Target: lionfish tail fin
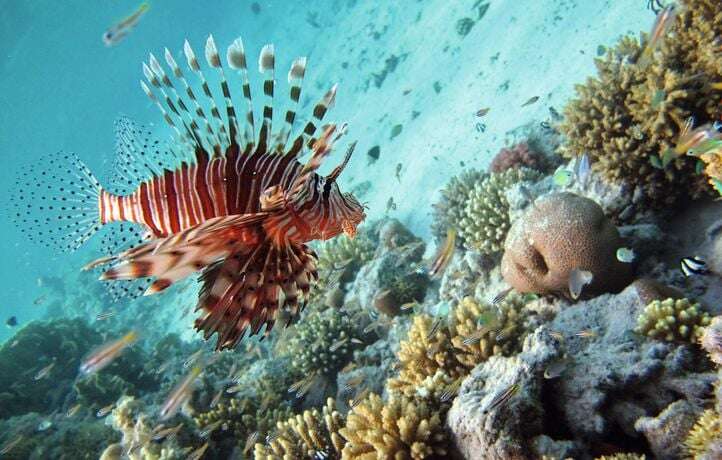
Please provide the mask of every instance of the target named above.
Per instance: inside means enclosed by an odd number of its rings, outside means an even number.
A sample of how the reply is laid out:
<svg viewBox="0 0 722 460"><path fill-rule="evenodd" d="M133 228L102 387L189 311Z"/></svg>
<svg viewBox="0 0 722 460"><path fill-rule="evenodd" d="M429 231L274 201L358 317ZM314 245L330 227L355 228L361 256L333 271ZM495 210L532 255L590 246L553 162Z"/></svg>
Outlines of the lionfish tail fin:
<svg viewBox="0 0 722 460"><path fill-rule="evenodd" d="M130 280L149 277L156 278L143 294L148 295L163 291L174 283L223 259L234 253L244 253L259 244L261 231L260 224L267 217L264 213L217 217L173 235L148 241L111 257L105 257L88 265L97 266L112 263L112 267L106 270L101 276L100 280Z"/></svg>
<svg viewBox="0 0 722 460"><path fill-rule="evenodd" d="M63 252L71 252L77 250L101 227L99 199L104 192L100 184L87 166L75 155L71 153L59 152L24 169L23 176L16 180L15 188L11 196L12 215L16 224L29 240L35 241L45 246L52 246Z"/></svg>
<svg viewBox="0 0 722 460"><path fill-rule="evenodd" d="M276 320L284 318L283 325L287 323L303 309L312 284L318 279L315 253L305 245L294 244L279 246L269 241L265 241L249 251L234 252L221 261L205 270L201 276L202 288L197 309L202 311L201 317L196 320L196 329L203 332L206 339L217 333L217 350L234 348L246 334L255 335L265 326L264 335L270 333Z"/></svg>

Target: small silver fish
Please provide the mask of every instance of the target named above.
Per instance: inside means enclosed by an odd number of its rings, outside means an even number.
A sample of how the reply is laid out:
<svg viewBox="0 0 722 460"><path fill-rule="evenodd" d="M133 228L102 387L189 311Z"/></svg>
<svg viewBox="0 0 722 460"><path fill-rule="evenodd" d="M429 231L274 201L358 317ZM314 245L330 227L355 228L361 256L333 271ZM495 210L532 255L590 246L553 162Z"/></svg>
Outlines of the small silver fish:
<svg viewBox="0 0 722 460"><path fill-rule="evenodd" d="M442 318L436 318L432 324L427 335L427 339L430 340L435 336L442 324Z"/></svg>
<svg viewBox="0 0 722 460"><path fill-rule="evenodd" d="M103 34L102 39L106 46L113 46L120 42L136 25L140 20L143 15L147 12L150 6L148 2L143 2L133 13L112 26Z"/></svg>
<svg viewBox="0 0 722 460"><path fill-rule="evenodd" d="M513 289L514 288L510 287L506 289L505 289L500 292L492 299L491 303L493 306L497 306L499 304L510 294Z"/></svg>
<svg viewBox="0 0 722 460"><path fill-rule="evenodd" d="M99 418L105 417L107 415L112 411L115 406L115 402L101 408L96 412L96 416Z"/></svg>
<svg viewBox="0 0 722 460"><path fill-rule="evenodd" d="M575 176L577 181L582 187L586 187L588 182L591 169L590 160L588 155L585 153L576 159L575 166Z"/></svg>
<svg viewBox="0 0 722 460"><path fill-rule="evenodd" d="M539 96L533 96L521 105L521 107L525 107L533 104L537 102L540 98Z"/></svg>
<svg viewBox="0 0 722 460"><path fill-rule="evenodd" d="M37 431L41 432L45 431L50 428L53 424L52 421L45 419L47 420L43 420L37 427Z"/></svg>
<svg viewBox="0 0 722 460"><path fill-rule="evenodd" d="M332 344L329 348L329 351L334 352L343 346L348 340L348 338L344 338L339 340L338 340Z"/></svg>
<svg viewBox="0 0 722 460"><path fill-rule="evenodd" d="M583 270L578 268L574 268L571 272L569 276L568 286L570 294L573 300L577 300L580 296L584 287L591 283L593 279L593 274L589 271Z"/></svg>
<svg viewBox="0 0 722 460"><path fill-rule="evenodd" d="M34 377L34 380L37 381L46 378L49 374L55 365L55 360L48 365L39 370Z"/></svg>
<svg viewBox="0 0 722 460"><path fill-rule="evenodd" d="M490 412L497 407L504 404L510 400L519 390L519 384L514 383L493 399L489 405L482 413L486 414Z"/></svg>
<svg viewBox="0 0 722 460"><path fill-rule="evenodd" d="M189 374L175 387L166 400L160 410L160 416L161 420L166 420L174 416L182 405L190 398L192 392L193 384L198 376L202 373L202 369L200 366L196 366L191 369Z"/></svg>
<svg viewBox="0 0 722 460"><path fill-rule="evenodd" d="M621 247L616 250L616 257L618 261L625 263L631 263L635 260L636 256L635 252L631 248Z"/></svg>

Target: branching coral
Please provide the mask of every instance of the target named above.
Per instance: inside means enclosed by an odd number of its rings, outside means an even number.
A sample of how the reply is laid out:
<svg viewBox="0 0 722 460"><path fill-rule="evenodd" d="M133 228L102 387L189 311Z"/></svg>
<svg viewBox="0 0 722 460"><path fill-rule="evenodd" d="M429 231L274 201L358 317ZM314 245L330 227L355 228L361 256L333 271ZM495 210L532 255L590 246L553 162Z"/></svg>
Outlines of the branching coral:
<svg viewBox="0 0 722 460"><path fill-rule="evenodd" d="M386 404L378 395L371 394L369 398L354 407L348 415L346 426L339 431L348 442L343 450L343 458L348 460L374 458L405 459L444 458L447 454L447 437L440 414L425 402L392 395Z"/></svg>
<svg viewBox="0 0 722 460"><path fill-rule="evenodd" d="M704 327L710 324L710 317L708 313L703 311L698 303L692 303L687 299L675 299L669 298L661 301L656 300L647 305L638 318L637 332L658 340L695 342L702 336Z"/></svg>
<svg viewBox="0 0 722 460"><path fill-rule="evenodd" d="M463 299L454 309L452 322L450 327L452 344L459 350L456 357L464 366L471 369L491 356L500 354L507 356L520 350L522 340L525 332L524 323L526 315L523 310L524 302L520 296L509 296L497 307L481 304L469 297Z"/></svg>
<svg viewBox="0 0 722 460"><path fill-rule="evenodd" d="M690 432L685 442L685 446L691 458L695 460L701 460L707 451L710 444L722 437L722 422L718 413L713 409L709 409L704 411Z"/></svg>
<svg viewBox="0 0 722 460"><path fill-rule="evenodd" d="M373 257L375 246L366 231L361 231L352 239L345 235L342 235L323 243L318 252L319 259L318 264L319 271L333 271L343 267L353 270L355 270Z"/></svg>
<svg viewBox="0 0 722 460"><path fill-rule="evenodd" d="M277 422L285 419L293 414L288 404L281 402L274 404L267 401L260 401L256 398L242 397L219 402L215 407L194 417L194 420L200 431L205 431L214 427L218 428L223 427L223 437L230 437L236 446L242 446L253 432L262 438L272 431Z"/></svg>
<svg viewBox="0 0 722 460"><path fill-rule="evenodd" d="M439 370L453 379L466 375L467 370L457 357L457 352L452 345L448 327L443 324L434 324L440 320L425 314L415 315L406 340L400 341L398 356L400 368L398 375L388 380L387 385L390 390L407 395L415 394L420 384L429 377L433 377Z"/></svg>
<svg viewBox="0 0 722 460"><path fill-rule="evenodd" d="M652 57L649 65L642 65L637 62L643 48L635 38L625 37L603 58L596 61L598 74L577 87L577 98L569 103L565 110L566 119L559 127L568 140L562 155L570 157L586 152L593 161L595 169L612 181L625 181L639 186L651 205L664 206L687 196L696 197L711 190L702 177L695 175L697 159L683 155L675 158L665 167L653 166L653 156L657 160L674 144L685 120L693 116L698 125L719 119L721 93L709 84L722 80L722 64L715 56L715 38L722 34L722 16L718 12L718 2L711 0L683 0L670 31Z"/></svg>
<svg viewBox="0 0 722 460"><path fill-rule="evenodd" d="M329 309L322 311L310 311L304 319L296 325L296 329L289 340L283 353L291 358L291 366L296 374L303 375L310 375L315 373L319 375L332 376L350 360L353 350L354 344L351 339L359 339L362 335L358 328L348 317L337 310Z"/></svg>
<svg viewBox="0 0 722 460"><path fill-rule="evenodd" d="M345 443L339 432L345 421L343 416L336 409L334 400L330 397L320 413L317 409L307 410L284 421L279 421L276 425L276 430L271 440L267 445L261 444L255 444L255 459L260 460L314 460L320 458L332 460L337 460L341 458L341 453Z"/></svg>
<svg viewBox="0 0 722 460"><path fill-rule="evenodd" d="M446 237L448 227L459 229L459 224L464 216L464 208L469 196L476 185L486 178L487 174L481 171L471 169L463 172L459 175L453 177L441 192L441 198L439 202L434 204L434 218L432 224L432 233L438 240L442 240ZM463 241L460 235L456 240L460 243Z"/></svg>
<svg viewBox="0 0 722 460"><path fill-rule="evenodd" d="M491 174L472 189L465 204L461 219L458 223L458 229L459 235L467 248L474 249L484 254L492 254L501 250L510 226L509 207L505 192L510 186L523 181L535 181L541 177L540 173L526 168L518 168L495 174Z"/></svg>
<svg viewBox="0 0 722 460"><path fill-rule="evenodd" d="M539 171L544 171L546 167L546 162L543 154L531 149L527 142L521 142L509 147L503 148L499 151L490 164L489 169L490 173L500 173L513 168L519 168L523 167Z"/></svg>

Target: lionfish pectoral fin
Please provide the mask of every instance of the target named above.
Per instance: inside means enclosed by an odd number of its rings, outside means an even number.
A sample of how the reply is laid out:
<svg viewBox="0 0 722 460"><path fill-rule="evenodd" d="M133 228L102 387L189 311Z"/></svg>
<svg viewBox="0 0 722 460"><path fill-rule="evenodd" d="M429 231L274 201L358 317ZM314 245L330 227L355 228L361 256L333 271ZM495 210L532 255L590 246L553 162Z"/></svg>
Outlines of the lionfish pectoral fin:
<svg viewBox="0 0 722 460"><path fill-rule="evenodd" d="M315 254L306 245L292 244L279 247L270 241L264 241L251 250L231 253L222 261L206 269L201 276L202 286L197 310L202 310L202 315L195 322L196 329L203 332L206 339L217 332L217 350L235 347L246 334L255 335L265 326L265 334L269 333L275 322L279 309L290 314L291 318L300 312L299 305L306 300L312 284L317 278Z"/></svg>
<svg viewBox="0 0 722 460"><path fill-rule="evenodd" d="M205 268L233 253L242 253L250 250L258 244L262 230L260 225L267 216L266 212L257 214L235 215L214 218L165 238L159 238L143 243L115 256L114 261L119 262L102 274L101 280L127 280L148 277L156 278L146 291L145 295L157 293L167 288L177 281Z"/></svg>

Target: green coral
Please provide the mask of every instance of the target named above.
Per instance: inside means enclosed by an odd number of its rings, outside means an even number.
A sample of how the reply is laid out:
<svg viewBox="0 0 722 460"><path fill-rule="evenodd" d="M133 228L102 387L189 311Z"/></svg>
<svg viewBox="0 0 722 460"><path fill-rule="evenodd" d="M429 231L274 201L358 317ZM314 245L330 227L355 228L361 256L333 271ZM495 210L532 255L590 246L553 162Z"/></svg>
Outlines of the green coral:
<svg viewBox="0 0 722 460"><path fill-rule="evenodd" d="M462 173L452 178L441 192L441 200L433 205L434 211L434 217L431 230L436 239L440 241L446 238L448 228L454 228L458 229L460 221L464 218L464 211L465 205L474 187L488 176L485 172L473 169L461 172ZM463 239L460 235L457 239L458 243L463 243Z"/></svg>
<svg viewBox="0 0 722 460"><path fill-rule="evenodd" d="M501 355L508 356L521 350L522 341L527 332L525 325L525 321L528 316L524 309L525 302L521 296L515 295L510 295L496 307L480 303L469 297L464 298L455 308L453 312L453 319L450 326L451 342L457 350L457 359L470 370L493 355Z"/></svg>
<svg viewBox="0 0 722 460"><path fill-rule="evenodd" d="M343 449L343 458L348 460L377 458L382 459L407 459L448 458L448 437L445 431L442 413L432 405L425 401L392 394L386 403L379 396L372 393L368 398L352 408L347 417L346 426L339 431L348 442Z"/></svg>
<svg viewBox="0 0 722 460"><path fill-rule="evenodd" d="M636 332L658 340L696 342L702 335L706 326L710 324L711 319L708 313L702 310L698 303L691 303L687 298L679 299L668 298L664 300L656 300L647 305L638 318Z"/></svg>
<svg viewBox="0 0 722 460"><path fill-rule="evenodd" d="M701 415L689 433L685 441L685 446L690 457L694 460L699 460L712 457L704 457L710 445L713 441L719 441L722 437L722 423L720 415L713 409L707 409Z"/></svg>
<svg viewBox="0 0 722 460"><path fill-rule="evenodd" d="M263 400L251 397L224 399L207 412L200 413L193 418L200 432L213 428L217 429L208 435L214 439L231 441L235 446L243 447L249 437L255 432L261 440L273 430L277 422L284 420L292 415L292 410L287 403L267 399Z"/></svg>
<svg viewBox="0 0 722 460"><path fill-rule="evenodd" d="M596 60L597 76L589 78L585 84L576 86L577 96L565 107L565 119L559 128L567 139L561 154L569 158L586 152L592 161L594 169L610 181L625 182L638 187L651 205L661 207L675 203L690 196L694 198L712 190L703 177L695 173L697 159L683 154L674 158L664 167L658 161L669 148L675 145L682 126L687 118L694 117L697 126L718 120L722 112L720 105L722 93L709 84L722 81L722 63L715 56L716 37L722 35L722 17L717 0L683 0L677 9L674 23L647 65L640 64L639 59L644 48L635 37L625 37L601 59Z"/></svg>
<svg viewBox="0 0 722 460"><path fill-rule="evenodd" d="M345 234L324 242L320 247L318 254L318 267L320 271L335 271L340 267L344 267L350 271L354 271L373 257L375 249L375 245L366 231L359 231L355 238L350 238Z"/></svg>
<svg viewBox="0 0 722 460"><path fill-rule="evenodd" d="M315 408L296 415L284 421L277 422L275 431L270 441L266 444L255 444L255 459L260 460L314 460L321 458L332 460L340 460L345 441L338 432L345 423L345 417L336 410L334 399L329 398L321 413Z"/></svg>
<svg viewBox="0 0 722 460"><path fill-rule="evenodd" d="M312 310L295 326L295 330L289 340L283 353L291 358L291 367L295 374L306 376L314 374L321 376L334 376L338 370L348 363L352 356L354 345L351 339L360 339L362 334L357 325L352 322L349 317L334 309L320 310Z"/></svg>
<svg viewBox="0 0 722 460"><path fill-rule="evenodd" d="M502 250L504 241L510 226L509 205L505 195L506 190L516 183L524 181L536 181L541 177L541 173L525 168L513 168L500 173L493 173L483 180L475 185L468 196L464 207L461 220L457 223L459 235L467 248L476 250L484 254L492 254Z"/></svg>

